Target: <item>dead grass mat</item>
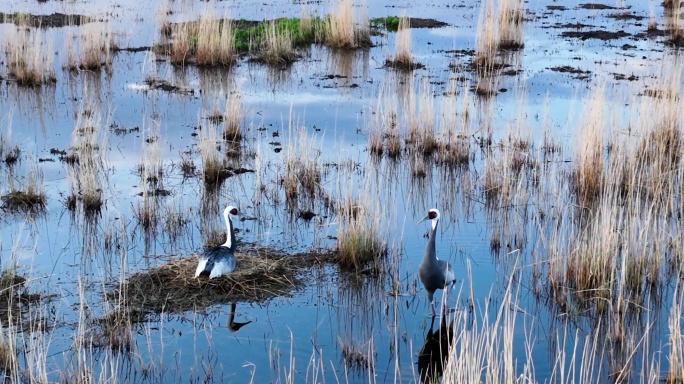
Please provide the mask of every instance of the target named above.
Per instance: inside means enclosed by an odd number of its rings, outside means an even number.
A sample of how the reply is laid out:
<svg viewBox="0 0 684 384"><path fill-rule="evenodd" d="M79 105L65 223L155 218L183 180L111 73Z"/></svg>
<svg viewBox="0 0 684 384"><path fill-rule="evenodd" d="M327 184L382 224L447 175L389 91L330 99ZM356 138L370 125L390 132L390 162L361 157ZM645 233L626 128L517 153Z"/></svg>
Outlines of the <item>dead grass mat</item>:
<svg viewBox="0 0 684 384"><path fill-rule="evenodd" d="M120 289L110 294L110 298L118 298L122 304L132 310L136 309L155 312L182 312L195 309L202 309L211 305L232 302L262 302L275 297L288 295L305 284L305 276L312 268L334 260L334 255L330 252L310 252L295 254L288 254L269 248L253 248L236 253L237 268L233 273L212 279L194 277L198 259L196 255L172 261L158 267L131 275L129 279L123 283Z"/></svg>

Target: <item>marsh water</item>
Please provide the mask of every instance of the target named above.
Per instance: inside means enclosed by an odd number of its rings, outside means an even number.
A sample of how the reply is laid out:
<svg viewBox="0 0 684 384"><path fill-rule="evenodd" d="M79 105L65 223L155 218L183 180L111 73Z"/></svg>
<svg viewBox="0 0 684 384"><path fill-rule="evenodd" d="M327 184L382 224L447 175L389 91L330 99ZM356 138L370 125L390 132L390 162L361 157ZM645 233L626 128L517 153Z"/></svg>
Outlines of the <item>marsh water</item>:
<svg viewBox="0 0 684 384"><path fill-rule="evenodd" d="M322 171L317 189L333 200L355 197L364 202L388 248L384 273L356 274L331 263L310 268L304 285L269 300L235 303L234 322L249 322L235 331L229 324L230 302L183 312L148 313L132 325L132 350L114 353L106 346L91 352L94 377L110 368L120 381L145 382L418 382L417 357L430 327L430 307L416 272L426 244L427 223L416 224L433 206L441 210L436 253L454 267L458 283L445 299L450 317L468 313L477 324L487 312L494 318L511 286L516 299L504 309L518 313L510 341L516 375L528 374L530 361L537 382L579 381L579 371L561 377L556 361L560 350L566 352L567 367L582 362L570 358L596 330L596 319L558 309L546 295L535 264L544 264L545 237L540 218L554 206L574 204L564 191L531 192L533 176L512 181L518 194L505 206L492 206L483 182L489 154L481 144L489 138L495 148L513 134L524 136L538 149L548 134L560 148L543 162L562 165L573 162L585 99L600 83L606 90L605 108L620 116L630 115L633 103L676 52L661 36L645 36L649 15L661 22L665 16L660 3L644 1L609 2L607 10L570 1L555 9L546 1L525 2L523 49L502 54L512 72L499 74L494 95L481 97L467 91L479 81L471 68L481 1L435 1L423 2L372 1L367 4L369 18L405 15L447 22L448 27L411 29L413 57L426 67L404 73L384 65L394 51L396 33L379 29L370 48L350 51L311 45L290 67L274 68L242 58L231 68L176 67L150 49L112 52L111 69L63 71L65 40L81 26L43 27L44 41L54 58L56 84L24 88L0 71L0 134L7 146L21 148L17 165L0 165L1 195L26 182L31 169L39 170L46 193L46 208L36 213L16 212L4 206L0 223L0 257L3 269L16 262L19 274L27 278L26 290L46 297L38 315L49 327L20 336L20 359L30 367L36 345L43 345L49 380L56 381L75 364L75 336L86 322L116 309L103 298L128 276L200 252L210 231L224 228L220 213L227 204L236 205L246 216L235 224L242 246L268 246L287 253L335 248L339 219L320 195L288 204L283 190L286 156L312 159ZM56 12L91 16L111 31L118 48L152 47L159 39L160 13L173 22L193 20L208 8L234 19L257 20L299 16L303 7L322 15L332 11L327 2L243 1L154 3L124 0L102 2L11 0L0 3L0 12L48 15ZM422 86L428 83L437 126L444 113L466 115L472 154L467 166L453 169L436 160L407 152L397 159L372 156L368 147L370 129L377 114L378 95L417 100ZM69 150L76 121L97 110L106 139L98 141L103 166L97 180L104 200L100 211L91 215L66 207L70 190L68 164L60 159L60 152ZM252 171L229 177L213 192L201 182L200 131L213 123L206 117L223 109L227 95L238 91L241 97L243 139L234 148L240 155L224 157L228 166ZM668 323L671 296L679 278L664 283L659 303L648 309L650 356L641 356L641 348L623 362L633 373L627 381L643 382L642 365L658 354L663 379L667 373ZM139 169L143 163L161 164L163 193L150 197ZM625 32L625 36L608 40L560 36L578 22L590 29ZM602 382L616 378L609 352L593 368ZM152 203L160 220L149 226L141 222L141 207ZM174 92L151 88L145 81L153 76L180 87ZM183 175L181 164L188 159L198 167L195 175ZM15 24L3 23L0 32L6 37ZM309 221L299 215L307 210L317 215ZM580 70L570 73L553 69L565 66ZM29 338L42 338L43 344L25 342ZM97 365L109 353L107 368ZM612 18L617 13L635 17Z"/></svg>

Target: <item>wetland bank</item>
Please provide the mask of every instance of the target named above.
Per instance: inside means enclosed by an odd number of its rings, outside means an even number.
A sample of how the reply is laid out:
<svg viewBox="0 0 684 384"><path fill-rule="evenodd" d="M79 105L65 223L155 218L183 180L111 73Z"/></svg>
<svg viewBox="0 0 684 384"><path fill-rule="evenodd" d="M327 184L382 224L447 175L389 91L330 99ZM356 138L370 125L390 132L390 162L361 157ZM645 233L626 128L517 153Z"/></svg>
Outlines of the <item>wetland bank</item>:
<svg viewBox="0 0 684 384"><path fill-rule="evenodd" d="M171 1L152 5L126 0L97 2L17 0L0 4L0 265L0 367L7 382L433 382L547 382L552 383L597 382L680 383L684 380L682 329L683 194L681 11L677 2L520 2L516 0L471 0L412 3L333 1L329 2ZM414 224L433 206L441 211L436 253L456 268L457 288L444 295L449 311L433 320L417 271L425 247L427 226ZM230 203L246 214L235 225L239 244L236 274L207 282L191 277L201 247L223 243L226 229L219 214Z"/></svg>

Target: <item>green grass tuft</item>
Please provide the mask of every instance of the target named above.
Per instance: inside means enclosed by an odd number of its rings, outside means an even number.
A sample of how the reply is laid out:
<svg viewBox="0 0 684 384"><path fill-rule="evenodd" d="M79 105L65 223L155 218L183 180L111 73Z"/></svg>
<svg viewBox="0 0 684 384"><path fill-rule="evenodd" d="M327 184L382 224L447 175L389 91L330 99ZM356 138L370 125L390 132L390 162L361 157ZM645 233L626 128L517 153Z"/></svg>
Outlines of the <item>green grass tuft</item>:
<svg viewBox="0 0 684 384"><path fill-rule="evenodd" d="M399 25L400 18L396 16L386 16L388 17L374 18L370 20L371 26L378 28L379 27L384 27L387 31L392 32L397 32Z"/></svg>

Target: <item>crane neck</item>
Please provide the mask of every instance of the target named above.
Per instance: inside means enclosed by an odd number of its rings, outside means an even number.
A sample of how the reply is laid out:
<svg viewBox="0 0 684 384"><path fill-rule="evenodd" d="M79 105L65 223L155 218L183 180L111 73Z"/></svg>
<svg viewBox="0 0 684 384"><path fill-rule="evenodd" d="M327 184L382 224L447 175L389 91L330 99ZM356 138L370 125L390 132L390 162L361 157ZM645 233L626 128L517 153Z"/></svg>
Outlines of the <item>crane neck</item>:
<svg viewBox="0 0 684 384"><path fill-rule="evenodd" d="M224 218L227 228L227 233L226 242L221 246L234 250L236 241L235 242L235 237L231 219L229 217L228 212L224 212Z"/></svg>
<svg viewBox="0 0 684 384"><path fill-rule="evenodd" d="M438 222L438 219L431 219L432 224L429 233L428 243L424 255L423 262L431 264L436 263L438 259L435 252L436 236L437 233L436 230Z"/></svg>
<svg viewBox="0 0 684 384"><path fill-rule="evenodd" d="M436 230L438 223L438 219L432 219L431 222L431 228L429 232L429 237L428 242L432 244L434 244L436 240L436 235L437 231Z"/></svg>

